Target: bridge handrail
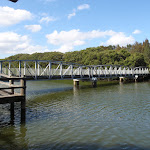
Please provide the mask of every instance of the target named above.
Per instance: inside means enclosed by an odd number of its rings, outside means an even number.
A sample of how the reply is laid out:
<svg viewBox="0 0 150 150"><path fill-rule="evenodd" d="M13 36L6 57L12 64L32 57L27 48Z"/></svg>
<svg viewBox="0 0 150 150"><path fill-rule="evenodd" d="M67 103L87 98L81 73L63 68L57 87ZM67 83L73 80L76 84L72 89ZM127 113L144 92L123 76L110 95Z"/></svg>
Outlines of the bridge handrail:
<svg viewBox="0 0 150 150"><path fill-rule="evenodd" d="M53 78L56 76L60 76L58 77L63 78L67 76L73 77L78 76L81 78L85 76L90 78L94 76L99 76L97 77L106 76L112 76L112 75L117 77L122 75L127 76L133 76L137 74L143 75L145 74L149 74L149 70L147 66L132 67L120 65L85 65L74 63L61 61L41 60L0 60L0 73L3 73L8 75L9 76L13 75L21 77L22 75L29 76L33 77L33 78L37 79L37 77L41 77L46 76L49 78ZM30 62L34 62L33 63L31 66ZM13 63L11 62L16 62L18 63ZM9 63L4 63L4 62L8 62Z"/></svg>
<svg viewBox="0 0 150 150"><path fill-rule="evenodd" d="M0 62L16 62L14 61L20 62L18 61L23 62L49 62L59 64L59 63L63 63L65 65L74 65L86 67L104 67L102 66L109 67L118 67L131 68L131 69L134 68L134 69L137 68L135 69L140 68L149 68L145 66L133 67L126 66L120 65L86 65L75 63L70 62L60 61L46 60L0 60Z"/></svg>

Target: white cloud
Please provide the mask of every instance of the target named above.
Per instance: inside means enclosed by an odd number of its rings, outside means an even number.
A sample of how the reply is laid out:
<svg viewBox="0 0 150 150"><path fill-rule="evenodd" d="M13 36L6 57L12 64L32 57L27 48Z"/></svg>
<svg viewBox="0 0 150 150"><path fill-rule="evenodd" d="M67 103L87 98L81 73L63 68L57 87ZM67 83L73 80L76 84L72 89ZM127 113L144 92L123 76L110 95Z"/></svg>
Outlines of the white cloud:
<svg viewBox="0 0 150 150"><path fill-rule="evenodd" d="M131 36L127 36L122 32L117 33L117 32L113 34L110 38L110 39L103 43L100 44L103 45L115 45L126 46L127 44L131 44L135 43L135 39Z"/></svg>
<svg viewBox="0 0 150 150"><path fill-rule="evenodd" d="M49 34L46 35L47 40L48 38L48 43L52 44L53 45L60 46L60 48L56 50L63 52L66 52L72 50L76 46L84 45L86 42L86 40L89 40L97 38L101 38L107 36L111 36L115 34L115 32L111 30L107 31L103 31L95 30L87 32L80 32L79 28L78 30L74 29L75 30L66 31L62 31L59 33L55 30L53 33Z"/></svg>
<svg viewBox="0 0 150 150"><path fill-rule="evenodd" d="M41 30L43 28L39 25L25 25L25 28L31 31L32 32L37 32Z"/></svg>
<svg viewBox="0 0 150 150"><path fill-rule="evenodd" d="M26 53L43 52L47 51L49 50L45 47L43 47L39 45L32 45L28 36L24 35L24 36L18 34L14 32L2 32L4 33L0 33L0 53L3 54L9 54Z"/></svg>
<svg viewBox="0 0 150 150"><path fill-rule="evenodd" d="M48 23L54 21L56 21L56 18L47 16L46 17L42 17L39 22L41 23L45 22Z"/></svg>
<svg viewBox="0 0 150 150"><path fill-rule="evenodd" d="M79 10L89 9L90 7L90 5L88 4L84 4L80 5L76 8Z"/></svg>
<svg viewBox="0 0 150 150"><path fill-rule="evenodd" d="M74 12L68 15L68 19L70 19L74 16L76 16L76 13Z"/></svg>
<svg viewBox="0 0 150 150"><path fill-rule="evenodd" d="M140 34L141 32L141 31L137 29L135 30L134 30L133 34Z"/></svg>
<svg viewBox="0 0 150 150"><path fill-rule="evenodd" d="M76 16L76 13L80 11L85 9L89 9L90 7L90 5L88 4L84 4L80 5L76 8L78 9L73 9L73 12L68 15L68 19L70 19L75 16Z"/></svg>
<svg viewBox="0 0 150 150"><path fill-rule="evenodd" d="M6 7L8 6L4 7L1 7L0 5L0 26L8 26L19 23L20 22L26 20L30 20L32 17L32 15L29 11L25 10L17 9L15 10L14 8Z"/></svg>
<svg viewBox="0 0 150 150"><path fill-rule="evenodd" d="M70 51L74 49L74 47L78 46L85 45L87 41L94 39L98 39L100 40L101 38L105 38L109 39L105 42L101 43L101 45L116 45L125 46L128 44L132 44L136 41L135 40L132 36L127 36L122 32L117 32L110 30L103 31L95 30L87 32L82 32L78 29L72 29L74 30L67 31L63 31L59 32L55 30L53 33L49 34L46 35L47 40L49 41L47 42L53 45L58 46L60 47L57 49L55 49L55 51L59 51L64 52Z"/></svg>

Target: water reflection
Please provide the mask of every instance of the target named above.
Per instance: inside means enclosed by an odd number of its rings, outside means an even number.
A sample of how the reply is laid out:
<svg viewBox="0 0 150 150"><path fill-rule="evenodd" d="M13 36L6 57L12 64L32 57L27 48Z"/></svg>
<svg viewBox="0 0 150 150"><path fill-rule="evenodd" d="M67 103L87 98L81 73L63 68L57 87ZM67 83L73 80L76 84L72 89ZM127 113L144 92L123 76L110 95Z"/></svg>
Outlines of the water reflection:
<svg viewBox="0 0 150 150"><path fill-rule="evenodd" d="M78 86L74 86L73 88L73 92L74 96L78 96L79 95L79 91L80 87Z"/></svg>
<svg viewBox="0 0 150 150"><path fill-rule="evenodd" d="M12 149L21 150L22 148L27 149L28 145L28 141L26 139L26 133L27 129L25 125L21 125L20 127L20 131L18 127L14 126L1 127L0 130L0 149L4 149L4 150L8 149Z"/></svg>
<svg viewBox="0 0 150 150"><path fill-rule="evenodd" d="M0 129L1 133L0 142L3 148L11 148L11 144L13 149L15 145L17 148L28 149L39 149L43 150L64 149L68 150L69 149L73 150L80 149L98 150L102 149L106 150L115 149L140 149L149 149L150 147L149 140L150 142L150 122L149 118L150 114L150 106L149 83L131 83L129 84L119 84L111 86L110 85L104 86L101 85L96 88L88 88L82 87L62 92L61 91L43 95L27 100L26 111L27 113L25 125L20 125L19 121L15 117L15 122L12 127L8 125ZM7 137L5 141L4 140L3 137ZM17 116L20 109L18 109Z"/></svg>

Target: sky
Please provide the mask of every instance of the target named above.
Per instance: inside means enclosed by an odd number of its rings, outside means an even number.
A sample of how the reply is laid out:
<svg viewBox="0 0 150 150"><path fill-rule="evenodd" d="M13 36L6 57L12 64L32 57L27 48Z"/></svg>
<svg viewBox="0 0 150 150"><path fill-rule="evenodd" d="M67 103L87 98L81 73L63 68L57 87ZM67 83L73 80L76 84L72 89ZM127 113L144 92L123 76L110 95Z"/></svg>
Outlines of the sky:
<svg viewBox="0 0 150 150"><path fill-rule="evenodd" d="M137 41L138 42L143 42L146 38L150 40L150 0L20 0L16 3L11 2L7 0L0 0L0 58L4 58L13 55L21 53L27 53L31 54L37 52L47 52L58 51L63 53L72 51L85 49L91 47L114 45L126 46L128 44L133 44Z"/></svg>

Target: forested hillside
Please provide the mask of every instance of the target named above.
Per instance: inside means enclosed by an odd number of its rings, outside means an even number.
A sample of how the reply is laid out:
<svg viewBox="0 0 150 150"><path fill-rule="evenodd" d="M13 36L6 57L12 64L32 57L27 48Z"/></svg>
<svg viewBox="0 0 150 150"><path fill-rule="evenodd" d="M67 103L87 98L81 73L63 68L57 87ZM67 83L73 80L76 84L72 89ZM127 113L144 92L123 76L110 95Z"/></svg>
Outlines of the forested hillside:
<svg viewBox="0 0 150 150"><path fill-rule="evenodd" d="M127 45L126 47L114 46L105 46L93 47L78 51L68 52L64 53L58 52L50 52L29 54L19 54L3 59L6 60L50 60L61 61L72 62L87 65L96 65L107 64L122 65L135 67L136 66L149 66L150 68L150 44L147 38L143 43L140 43L136 42L135 44L131 45Z"/></svg>

